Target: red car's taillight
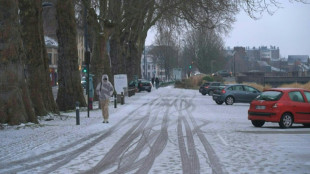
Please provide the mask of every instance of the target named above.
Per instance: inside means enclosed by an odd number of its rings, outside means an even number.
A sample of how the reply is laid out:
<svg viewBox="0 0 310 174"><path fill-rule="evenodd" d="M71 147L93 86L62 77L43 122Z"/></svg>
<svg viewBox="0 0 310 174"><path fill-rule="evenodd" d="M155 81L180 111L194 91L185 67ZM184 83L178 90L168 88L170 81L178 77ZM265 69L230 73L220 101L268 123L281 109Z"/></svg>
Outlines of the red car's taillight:
<svg viewBox="0 0 310 174"><path fill-rule="evenodd" d="M225 95L226 91L224 89L221 91L223 95L224 93Z"/></svg>
<svg viewBox="0 0 310 174"><path fill-rule="evenodd" d="M210 88L208 87L210 86L205 86L206 89Z"/></svg>
<svg viewBox="0 0 310 174"><path fill-rule="evenodd" d="M284 103L276 103L272 105L272 108L277 108L284 105L282 104Z"/></svg>

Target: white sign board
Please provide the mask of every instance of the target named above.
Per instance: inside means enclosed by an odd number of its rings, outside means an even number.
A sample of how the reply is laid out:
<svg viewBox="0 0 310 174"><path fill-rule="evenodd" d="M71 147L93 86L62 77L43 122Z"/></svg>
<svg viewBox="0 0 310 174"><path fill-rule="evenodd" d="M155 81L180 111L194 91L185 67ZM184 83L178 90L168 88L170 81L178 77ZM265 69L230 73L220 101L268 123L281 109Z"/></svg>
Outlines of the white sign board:
<svg viewBox="0 0 310 174"><path fill-rule="evenodd" d="M124 88L128 88L127 74L116 74L118 75L114 75L114 87L117 93L117 94L121 94L121 92L125 93L124 90Z"/></svg>
<svg viewBox="0 0 310 174"><path fill-rule="evenodd" d="M174 68L173 71L173 79L176 80L182 80L182 72L181 68Z"/></svg>

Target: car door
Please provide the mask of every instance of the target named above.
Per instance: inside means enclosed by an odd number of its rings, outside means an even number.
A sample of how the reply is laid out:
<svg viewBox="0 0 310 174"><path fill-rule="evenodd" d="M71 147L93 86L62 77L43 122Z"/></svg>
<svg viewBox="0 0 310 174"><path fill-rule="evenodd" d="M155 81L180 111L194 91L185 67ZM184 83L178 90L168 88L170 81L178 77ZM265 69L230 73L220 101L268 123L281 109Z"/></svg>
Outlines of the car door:
<svg viewBox="0 0 310 174"><path fill-rule="evenodd" d="M245 98L244 100L245 96L245 92L244 89L242 85L236 85L232 87L233 91L233 95L235 99L235 102L244 102Z"/></svg>
<svg viewBox="0 0 310 174"><path fill-rule="evenodd" d="M307 112L306 110L307 114L305 119L310 122L310 92L306 91L304 91L304 94L307 100L306 104L308 105L307 108Z"/></svg>
<svg viewBox="0 0 310 174"><path fill-rule="evenodd" d="M305 99L300 91L291 91L293 92L289 92L289 98L291 99L293 112L294 114L294 118L296 122L301 122L308 121L309 119L310 109L309 104Z"/></svg>
<svg viewBox="0 0 310 174"><path fill-rule="evenodd" d="M245 92L245 98L244 96L245 102L249 102L249 103L254 99L260 94L260 93L261 92L256 89L252 87L248 86L244 86Z"/></svg>

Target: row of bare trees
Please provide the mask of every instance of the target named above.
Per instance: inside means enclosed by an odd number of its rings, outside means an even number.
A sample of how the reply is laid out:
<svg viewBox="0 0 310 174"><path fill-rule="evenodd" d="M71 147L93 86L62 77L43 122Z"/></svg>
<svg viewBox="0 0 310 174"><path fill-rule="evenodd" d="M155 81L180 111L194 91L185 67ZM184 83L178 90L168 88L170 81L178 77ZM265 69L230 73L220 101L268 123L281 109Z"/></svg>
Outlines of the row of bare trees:
<svg viewBox="0 0 310 174"><path fill-rule="evenodd" d="M260 8L265 11L268 5L266 1L250 0L239 1L223 0L212 1L206 0L194 0L190 1L178 0L73 0L51 0L56 11L57 28L56 33L58 41L58 79L59 89L56 103L53 99L49 76L49 70L47 54L44 41L42 22L42 0L0 0L0 123L18 124L24 122L37 122L37 116L41 116L75 108L75 102L78 101L82 106L86 106L80 81L80 74L78 69L77 46L76 42L77 28L85 15L83 26L87 23L88 29L88 41L91 54L91 73L95 74L95 83L97 83L104 72L111 76L115 74L127 74L130 80L136 75L140 76L140 60L148 30L156 24L178 27L196 27L201 26L211 30L216 28L220 31L228 31L234 20L234 16L240 8L244 8L251 14ZM273 0L269 2L276 4Z"/></svg>
<svg viewBox="0 0 310 174"><path fill-rule="evenodd" d="M210 73L225 66L224 43L220 34L213 29L212 30L202 27L197 28L189 30L183 35L179 35L175 32L168 29L163 31L159 30L154 44L149 49L149 54L152 58L154 63L161 69L165 71L166 78L172 78L172 72L173 68L181 68L184 74L190 72L194 73L193 70L197 70L202 73ZM189 68L190 65L194 68Z"/></svg>

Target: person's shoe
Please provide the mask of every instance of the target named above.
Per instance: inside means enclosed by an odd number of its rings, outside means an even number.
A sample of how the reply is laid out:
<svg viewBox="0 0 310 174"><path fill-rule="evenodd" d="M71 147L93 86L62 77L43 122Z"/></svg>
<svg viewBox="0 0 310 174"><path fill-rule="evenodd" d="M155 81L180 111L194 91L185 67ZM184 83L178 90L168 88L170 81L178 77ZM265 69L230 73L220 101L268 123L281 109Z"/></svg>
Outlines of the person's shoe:
<svg viewBox="0 0 310 174"><path fill-rule="evenodd" d="M109 123L109 121L106 121L106 123Z"/></svg>
<svg viewBox="0 0 310 174"><path fill-rule="evenodd" d="M104 123L105 123L105 121L101 122Z"/></svg>

